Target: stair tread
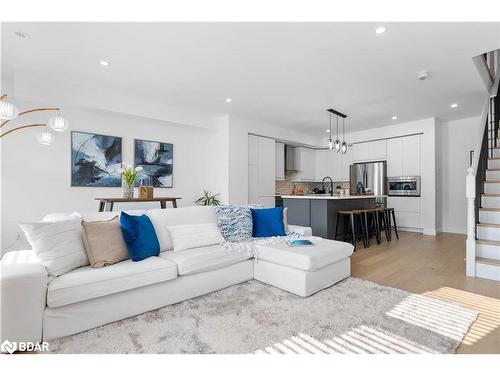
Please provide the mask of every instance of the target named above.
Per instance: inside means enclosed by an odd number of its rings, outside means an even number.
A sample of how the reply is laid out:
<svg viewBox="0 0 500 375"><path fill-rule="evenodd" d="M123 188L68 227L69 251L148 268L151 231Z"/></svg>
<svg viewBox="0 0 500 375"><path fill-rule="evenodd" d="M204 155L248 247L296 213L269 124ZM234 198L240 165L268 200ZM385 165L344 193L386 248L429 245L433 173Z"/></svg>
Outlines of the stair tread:
<svg viewBox="0 0 500 375"><path fill-rule="evenodd" d="M500 260L490 259L488 258L476 257L476 262L500 267Z"/></svg>
<svg viewBox="0 0 500 375"><path fill-rule="evenodd" d="M500 241L488 240L480 239L475 240L476 244L482 244L494 246L499 246L500 248Z"/></svg>
<svg viewBox="0 0 500 375"><path fill-rule="evenodd" d="M500 208L492 208L486 207L482 207L478 209L481 211L495 211L500 212Z"/></svg>
<svg viewBox="0 0 500 375"><path fill-rule="evenodd" d="M488 193L482 193L482 196L491 197L500 197L500 194Z"/></svg>
<svg viewBox="0 0 500 375"><path fill-rule="evenodd" d="M478 223L477 226L487 227L491 227L500 228L500 224L490 223Z"/></svg>
<svg viewBox="0 0 500 375"><path fill-rule="evenodd" d="M483 180L485 181L481 181L484 183L500 183L500 180Z"/></svg>
<svg viewBox="0 0 500 375"><path fill-rule="evenodd" d="M488 168L486 169L487 173L489 170L490 172L493 171L500 171L500 168Z"/></svg>
<svg viewBox="0 0 500 375"><path fill-rule="evenodd" d="M500 157L488 157L488 160L500 160Z"/></svg>

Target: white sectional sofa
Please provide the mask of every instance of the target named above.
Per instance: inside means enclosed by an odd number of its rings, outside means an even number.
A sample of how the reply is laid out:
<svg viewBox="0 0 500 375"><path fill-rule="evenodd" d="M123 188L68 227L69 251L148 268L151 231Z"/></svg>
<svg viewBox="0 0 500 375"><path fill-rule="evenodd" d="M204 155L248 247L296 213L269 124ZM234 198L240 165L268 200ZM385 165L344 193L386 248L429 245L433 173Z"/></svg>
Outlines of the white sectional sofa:
<svg viewBox="0 0 500 375"><path fill-rule="evenodd" d="M291 248L283 242L258 246L255 253L230 251L221 244L177 252L172 251L172 242L166 227L170 225L197 224L218 222L215 210L211 207L196 206L176 209L150 210L148 214L155 228L161 251L159 257L151 257L139 262L134 262L130 259L102 268L81 267L57 277L49 277L44 267L31 250L15 251L5 254L1 262L1 340L36 342L45 341L81 332L102 325L225 288L254 278L304 297L308 296L345 278L350 275L350 259L353 249L351 244L312 237L311 228L288 226L290 230L312 239L316 246L305 248ZM116 211L83 215L84 221L107 220L117 216Z"/></svg>

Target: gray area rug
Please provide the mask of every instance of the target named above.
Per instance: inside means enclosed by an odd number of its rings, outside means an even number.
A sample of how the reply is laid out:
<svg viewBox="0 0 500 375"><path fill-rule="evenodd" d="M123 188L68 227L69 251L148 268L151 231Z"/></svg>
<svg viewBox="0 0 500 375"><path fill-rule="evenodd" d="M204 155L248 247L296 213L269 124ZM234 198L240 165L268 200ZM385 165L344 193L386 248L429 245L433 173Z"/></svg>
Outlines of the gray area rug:
<svg viewBox="0 0 500 375"><path fill-rule="evenodd" d="M200 297L50 342L51 353L258 353L262 354L297 353L454 353L477 316L475 312L435 299L376 284L351 277L308 298L302 298L257 281L251 281Z"/></svg>

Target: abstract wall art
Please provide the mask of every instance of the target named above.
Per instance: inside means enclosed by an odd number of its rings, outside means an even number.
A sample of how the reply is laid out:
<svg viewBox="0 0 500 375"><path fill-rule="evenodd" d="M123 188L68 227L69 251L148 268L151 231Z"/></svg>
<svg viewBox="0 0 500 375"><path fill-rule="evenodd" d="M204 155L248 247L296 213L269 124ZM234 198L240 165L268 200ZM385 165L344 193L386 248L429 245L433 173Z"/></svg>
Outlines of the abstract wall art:
<svg viewBox="0 0 500 375"><path fill-rule="evenodd" d="M139 185L142 177L145 183L150 183L155 187L162 187L169 188L173 187L173 145L174 144L135 139L135 154L134 158L135 166L143 166L142 175L136 185Z"/></svg>
<svg viewBox="0 0 500 375"><path fill-rule="evenodd" d="M79 132L73 131L71 134L71 186L98 187L117 187L121 186L121 174L119 170L122 162L122 141L121 137Z"/></svg>

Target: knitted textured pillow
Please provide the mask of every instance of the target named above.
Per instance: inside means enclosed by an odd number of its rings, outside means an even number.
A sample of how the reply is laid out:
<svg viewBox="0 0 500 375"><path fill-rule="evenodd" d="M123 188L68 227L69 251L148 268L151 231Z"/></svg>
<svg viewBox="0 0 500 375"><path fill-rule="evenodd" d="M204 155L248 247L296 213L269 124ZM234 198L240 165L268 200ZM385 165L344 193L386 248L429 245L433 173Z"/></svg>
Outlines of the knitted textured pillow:
<svg viewBox="0 0 500 375"><path fill-rule="evenodd" d="M216 206L215 208L218 219L218 226L225 240L232 242L250 239L252 236L253 225L251 209L249 207L233 206Z"/></svg>

